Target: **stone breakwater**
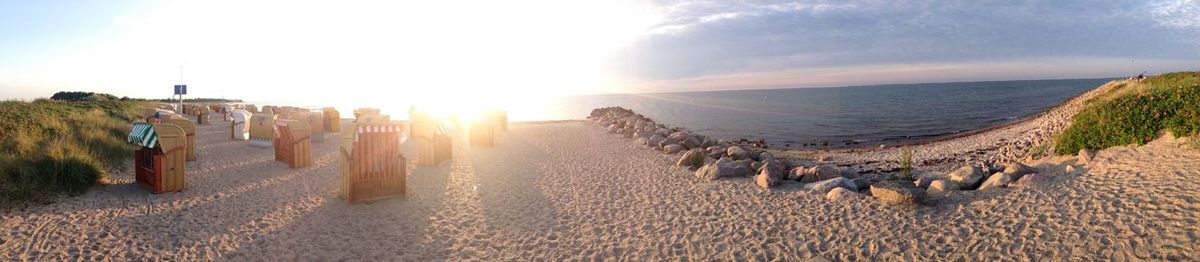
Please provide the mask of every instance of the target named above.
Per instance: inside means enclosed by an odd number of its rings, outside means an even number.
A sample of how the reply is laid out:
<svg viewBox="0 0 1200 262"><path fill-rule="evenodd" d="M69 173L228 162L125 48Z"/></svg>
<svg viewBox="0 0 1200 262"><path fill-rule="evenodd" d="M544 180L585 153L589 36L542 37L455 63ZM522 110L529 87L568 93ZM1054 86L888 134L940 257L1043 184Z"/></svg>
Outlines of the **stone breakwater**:
<svg viewBox="0 0 1200 262"><path fill-rule="evenodd" d="M693 169L696 179L713 180L725 178L750 177L758 187L768 189L784 183L800 183L805 188L835 201L851 197L870 196L884 203L903 205L924 204L928 198L940 199L956 191L993 191L1000 188L1042 185L1052 177L1078 173L1076 165L1086 163L1091 152L1083 151L1080 158L1071 162L1061 157L1051 161L1038 161L1054 152L1053 137L1069 126L1075 114L1084 108L1086 101L1112 88L1120 81L1114 81L1069 100L1045 112L1015 124L974 132L967 135L908 146L830 150L770 150L764 141L734 141L718 140L677 127L669 127L631 110L619 107L594 108L587 119L605 128L607 132L631 139L635 143L664 153L681 155L675 165ZM900 150L911 150L913 161L906 175L901 177ZM1039 167L1032 167L1025 163L1038 163Z"/></svg>

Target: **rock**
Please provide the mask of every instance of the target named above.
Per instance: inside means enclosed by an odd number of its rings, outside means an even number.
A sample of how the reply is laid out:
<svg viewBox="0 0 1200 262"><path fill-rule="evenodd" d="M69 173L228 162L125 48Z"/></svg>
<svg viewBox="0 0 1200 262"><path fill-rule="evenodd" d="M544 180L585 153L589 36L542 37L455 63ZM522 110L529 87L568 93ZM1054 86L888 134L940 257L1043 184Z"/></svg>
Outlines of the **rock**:
<svg viewBox="0 0 1200 262"><path fill-rule="evenodd" d="M788 172L788 173L786 177L787 180L800 180L806 173L806 168L802 166L798 166L793 168Z"/></svg>
<svg viewBox="0 0 1200 262"><path fill-rule="evenodd" d="M692 149L683 154L677 162L675 166L690 166L698 168L703 165L704 155L701 149Z"/></svg>
<svg viewBox="0 0 1200 262"><path fill-rule="evenodd" d="M663 152L667 154L674 154L683 150L686 149L684 146L676 144L669 144L664 146L663 147Z"/></svg>
<svg viewBox="0 0 1200 262"><path fill-rule="evenodd" d="M852 178L851 181L860 189L866 188L867 187L871 185L871 184L868 179L861 177L857 177L859 178Z"/></svg>
<svg viewBox="0 0 1200 262"><path fill-rule="evenodd" d="M918 188L928 188L931 183L934 179L931 178L927 176L922 176L915 180L914 183Z"/></svg>
<svg viewBox="0 0 1200 262"><path fill-rule="evenodd" d="M1065 173L1070 174L1074 173L1076 170L1076 168L1074 166L1070 165L1066 165L1065 169ZM1019 178L1018 180L1020 180Z"/></svg>
<svg viewBox="0 0 1200 262"><path fill-rule="evenodd" d="M911 183L894 180L887 180L874 184L870 186L870 191L873 197L884 203L896 205L918 205L923 203L926 197L926 192L916 187Z"/></svg>
<svg viewBox="0 0 1200 262"><path fill-rule="evenodd" d="M1077 163L1080 164L1089 164L1094 157L1095 153L1089 149L1083 148L1078 152L1077 157Z"/></svg>
<svg viewBox="0 0 1200 262"><path fill-rule="evenodd" d="M720 146L711 146L706 148L706 152L709 157L718 158L718 159L726 155L726 147Z"/></svg>
<svg viewBox="0 0 1200 262"><path fill-rule="evenodd" d="M805 170L804 175L800 179L801 183L802 182L808 183L830 179L841 176L841 170L833 166L829 165L818 165Z"/></svg>
<svg viewBox="0 0 1200 262"><path fill-rule="evenodd" d="M1033 168L1020 163L1012 163L1005 166L1003 173L1008 174L1010 178L1017 179L1026 174L1032 173L1034 172Z"/></svg>
<svg viewBox="0 0 1200 262"><path fill-rule="evenodd" d="M760 162L764 164L757 170L761 173L767 171L777 177L777 180L781 180L785 179L788 175L788 170L785 164L780 161L772 159L771 161L766 161Z"/></svg>
<svg viewBox="0 0 1200 262"><path fill-rule="evenodd" d="M930 183L928 187L927 192L931 194L948 192L953 190L957 190L957 186L953 183L949 181L945 180L935 180Z"/></svg>
<svg viewBox="0 0 1200 262"><path fill-rule="evenodd" d="M671 144L681 144L689 137L688 134L682 131L676 131L678 132L674 132L667 136L666 141Z"/></svg>
<svg viewBox="0 0 1200 262"><path fill-rule="evenodd" d="M701 142L697 139L694 137L688 137L681 143L685 146L689 148L698 148L701 146Z"/></svg>
<svg viewBox="0 0 1200 262"><path fill-rule="evenodd" d="M1044 184L1049 181L1049 176L1041 174L1034 173L1032 174L1028 174L1024 176L1015 182L1009 185L1012 187L1030 187Z"/></svg>
<svg viewBox="0 0 1200 262"><path fill-rule="evenodd" d="M727 158L723 158L710 163L703 166L693 174L698 178L706 180L714 180L719 178L747 176L753 173L748 167Z"/></svg>
<svg viewBox="0 0 1200 262"><path fill-rule="evenodd" d="M983 174L986 174L993 173L993 171L996 171L995 168L991 162L986 160L981 160L976 163L976 164L980 169Z"/></svg>
<svg viewBox="0 0 1200 262"><path fill-rule="evenodd" d="M754 161L749 159L744 159L740 160L733 160L732 162L739 170L744 168L744 172L741 172L742 176L747 176L754 175L756 169L753 168Z"/></svg>
<svg viewBox="0 0 1200 262"><path fill-rule="evenodd" d="M851 191L841 187L836 187L829 191L826 196L829 201L840 201L844 200L857 198L862 195L854 191Z"/></svg>
<svg viewBox="0 0 1200 262"><path fill-rule="evenodd" d="M750 152L744 148L740 146L730 146L726 152L727 155L735 160L747 159L750 158Z"/></svg>
<svg viewBox="0 0 1200 262"><path fill-rule="evenodd" d="M969 166L964 166L948 174L950 181L955 183L959 188L967 190L975 189L983 181L984 175L978 167L967 165Z"/></svg>
<svg viewBox="0 0 1200 262"><path fill-rule="evenodd" d="M640 138L635 139L634 142L635 144L640 145L647 145L648 139L639 137Z"/></svg>
<svg viewBox="0 0 1200 262"><path fill-rule="evenodd" d="M986 180L979 188L980 191L985 190L1008 187L1006 186L1012 181L1011 176L1007 173L995 173Z"/></svg>
<svg viewBox="0 0 1200 262"><path fill-rule="evenodd" d="M655 133L656 135L664 137L664 139L671 134L671 131L660 125L655 131Z"/></svg>
<svg viewBox="0 0 1200 262"><path fill-rule="evenodd" d="M665 138L661 136L655 135L648 139L647 140L647 146L653 148L658 148L660 144Z"/></svg>
<svg viewBox="0 0 1200 262"><path fill-rule="evenodd" d="M778 171L773 170L777 168L763 167L759 172L756 178L756 184L763 188L768 188L776 186L780 184L783 177L783 173Z"/></svg>
<svg viewBox="0 0 1200 262"><path fill-rule="evenodd" d="M857 191L857 186L849 179L840 176L835 178L806 184L804 187L806 189L816 191L819 193L824 194L828 192L834 188L841 187L853 191Z"/></svg>

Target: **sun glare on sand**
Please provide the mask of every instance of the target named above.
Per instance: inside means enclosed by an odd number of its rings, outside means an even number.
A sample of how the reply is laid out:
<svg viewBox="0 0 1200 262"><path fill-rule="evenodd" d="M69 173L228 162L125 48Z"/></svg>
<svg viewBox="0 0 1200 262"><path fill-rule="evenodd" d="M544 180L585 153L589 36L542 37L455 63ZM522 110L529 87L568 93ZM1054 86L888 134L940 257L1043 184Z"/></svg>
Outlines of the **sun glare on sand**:
<svg viewBox="0 0 1200 262"><path fill-rule="evenodd" d="M160 2L143 16L118 16L112 23L123 29L121 40L107 48L115 50L108 58L81 68L135 72L140 76L121 79L145 79L146 72L160 72L163 78L154 83L177 80L180 63L187 65L187 80L198 96L243 98L249 101L276 101L284 92L289 98L315 104L332 101L379 106L395 115L412 105L446 113L461 113L488 108L516 108L538 100L561 95L621 91L622 82L607 71L606 61L612 53L641 36L661 18L648 4L634 1L575 1L521 0L513 1L186 1Z"/></svg>

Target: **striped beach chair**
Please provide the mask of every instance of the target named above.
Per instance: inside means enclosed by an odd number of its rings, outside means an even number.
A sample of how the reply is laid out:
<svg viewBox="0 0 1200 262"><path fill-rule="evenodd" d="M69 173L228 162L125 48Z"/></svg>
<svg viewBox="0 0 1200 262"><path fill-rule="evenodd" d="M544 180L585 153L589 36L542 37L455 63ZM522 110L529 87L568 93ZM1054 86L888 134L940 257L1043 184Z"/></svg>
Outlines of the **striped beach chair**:
<svg viewBox="0 0 1200 262"><path fill-rule="evenodd" d="M140 122L133 125L126 141L141 146L134 153L135 178L138 183L155 193L183 191L185 184L186 152L189 147L185 131L180 127L169 124L155 124Z"/></svg>

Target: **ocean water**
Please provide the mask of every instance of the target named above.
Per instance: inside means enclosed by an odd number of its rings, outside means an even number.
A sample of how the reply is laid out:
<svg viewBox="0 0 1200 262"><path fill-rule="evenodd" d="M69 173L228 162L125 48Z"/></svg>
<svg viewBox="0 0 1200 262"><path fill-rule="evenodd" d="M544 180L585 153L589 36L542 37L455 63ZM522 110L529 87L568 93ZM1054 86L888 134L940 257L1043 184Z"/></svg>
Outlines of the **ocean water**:
<svg viewBox="0 0 1200 262"><path fill-rule="evenodd" d="M744 138L753 140L762 139L773 145L827 144L831 146L868 146L909 142L1010 123L1041 112L1079 94L1103 84L1112 79L1083 79L1079 80L1045 80L910 84L826 88L813 88L623 95L600 95L572 97L557 102L553 107L566 114L548 118L582 118L593 108L605 106L620 106L631 109L664 124L682 127L722 139L734 140Z"/></svg>
<svg viewBox="0 0 1200 262"><path fill-rule="evenodd" d="M765 139L769 144L778 146L788 144L794 147L804 144L826 145L830 147L863 146L904 143L1006 124L1040 112L1112 79L1079 79L1075 80L1039 80L905 84L824 88L807 88L643 94L618 94L571 96L511 102L505 107L512 121L584 119L594 108L612 106L627 107L668 126L684 128L721 139ZM335 104L344 117L350 117L354 107L377 107L394 119L406 119L409 105L401 102L372 105ZM299 103L257 103L258 104L306 106Z"/></svg>

